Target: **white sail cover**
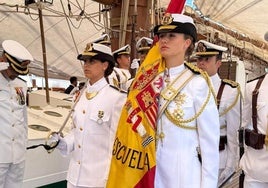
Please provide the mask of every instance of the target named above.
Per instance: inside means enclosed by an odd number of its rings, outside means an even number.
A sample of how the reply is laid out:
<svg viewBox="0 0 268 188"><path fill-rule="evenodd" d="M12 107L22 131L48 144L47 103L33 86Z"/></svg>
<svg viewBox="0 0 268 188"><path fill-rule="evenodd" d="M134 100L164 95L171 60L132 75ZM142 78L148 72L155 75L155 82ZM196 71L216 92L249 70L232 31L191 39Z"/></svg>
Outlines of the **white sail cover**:
<svg viewBox="0 0 268 188"><path fill-rule="evenodd" d="M78 53L83 51L87 43L100 36L104 32L103 17L103 12L100 12L100 7L99 3L89 0L76 0L78 1L70 0L53 0L53 4L45 3L39 3L42 7L42 13L45 43L45 53L48 66L48 78L54 78L67 79L71 76L83 77L83 72L80 61L76 60ZM3 40L10 39L16 40L25 46L32 54L35 60L34 62L30 64L30 73L40 76L44 76L43 55L41 37L39 16L37 7L38 3L28 5L28 8L25 7L24 1L20 0L0 0L0 21L1 25L0 36L0 47ZM66 19L65 15L74 15ZM71 13L68 8L68 1L71 9ZM80 19L79 15L83 11L84 11ZM40 2L40 0L35 0L36 2Z"/></svg>

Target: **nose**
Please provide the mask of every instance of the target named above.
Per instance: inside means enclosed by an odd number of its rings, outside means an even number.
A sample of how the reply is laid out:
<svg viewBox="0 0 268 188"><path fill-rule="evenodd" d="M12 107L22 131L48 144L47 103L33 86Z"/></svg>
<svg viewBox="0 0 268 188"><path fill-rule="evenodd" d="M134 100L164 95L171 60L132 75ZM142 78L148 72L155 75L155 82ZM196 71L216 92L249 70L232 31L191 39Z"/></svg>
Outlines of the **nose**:
<svg viewBox="0 0 268 188"><path fill-rule="evenodd" d="M201 58L201 60L197 60L197 65L199 68L203 66L204 66L204 62Z"/></svg>
<svg viewBox="0 0 268 188"><path fill-rule="evenodd" d="M205 62L205 58L198 58L197 61L197 63L203 64Z"/></svg>
<svg viewBox="0 0 268 188"><path fill-rule="evenodd" d="M160 38L160 39L162 42L163 43L167 43L168 39L167 35L165 35Z"/></svg>

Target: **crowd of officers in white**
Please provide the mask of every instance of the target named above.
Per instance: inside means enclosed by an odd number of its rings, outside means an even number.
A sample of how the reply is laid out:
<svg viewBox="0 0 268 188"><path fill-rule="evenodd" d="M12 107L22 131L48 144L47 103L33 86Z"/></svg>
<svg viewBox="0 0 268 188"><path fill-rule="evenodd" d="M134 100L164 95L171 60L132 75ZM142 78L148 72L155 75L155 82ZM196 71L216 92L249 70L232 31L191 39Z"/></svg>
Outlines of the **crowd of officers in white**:
<svg viewBox="0 0 268 188"><path fill-rule="evenodd" d="M161 53L168 63L172 62L167 52L173 48L169 43L181 34L192 37L191 43L195 44L194 56L196 60L196 66L192 67L183 61L175 66L167 67L163 74L164 86L169 89L177 84L177 78L181 71L188 69L198 75L204 75L204 79L197 75L183 88L174 97L174 102L170 104L157 126L157 133L161 129L165 135L157 148L157 162L155 187L169 187L214 188L221 185L241 167L245 175L244 188L268 188L268 140L267 135L268 127L268 79L265 75L247 83L245 91L240 91L239 83L219 77L218 70L221 65L222 55L229 49L203 40L196 42L196 31L192 18L178 14L172 14L172 21L163 23L155 29L155 34L159 36ZM147 37L141 37L136 46L139 57L131 62L130 57L131 52L130 45L123 46L112 53L110 37L106 34L88 44L85 49L77 58L84 62L84 74L88 80L78 96L72 117L73 121L73 128L71 132L63 137L56 134L52 138L60 141L57 147L63 155L72 154L67 177L68 187L105 187L109 170L111 155L111 150L121 110L127 97L127 93L133 80L130 73L130 69L138 69L152 45L153 40ZM27 113L25 105L26 85L18 76L28 73L28 63L34 60L27 49L15 41L6 40L2 43L3 51L0 64L0 100L1 118L0 140L2 151L0 155L0 187L21 187L23 178L27 140ZM202 107L194 111L195 122L188 127L177 125L171 119L176 110L183 119L191 118L192 108ZM239 147L245 147L245 153L239 153ZM177 47L185 54L188 46L184 48ZM243 130L241 139L239 141L239 130ZM212 97L207 97L208 91L212 92ZM181 39L186 45L187 37ZM176 57L184 57L184 55L176 55ZM175 171L166 164L173 166Z"/></svg>

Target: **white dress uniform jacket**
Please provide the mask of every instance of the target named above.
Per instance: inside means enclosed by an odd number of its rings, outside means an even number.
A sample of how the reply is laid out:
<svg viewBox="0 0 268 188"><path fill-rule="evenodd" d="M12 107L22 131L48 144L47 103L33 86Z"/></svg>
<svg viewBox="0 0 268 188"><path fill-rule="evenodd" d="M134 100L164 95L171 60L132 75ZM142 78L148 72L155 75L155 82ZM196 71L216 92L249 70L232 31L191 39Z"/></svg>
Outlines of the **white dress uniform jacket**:
<svg viewBox="0 0 268 188"><path fill-rule="evenodd" d="M212 93L207 104L202 113L195 119L185 124L188 128L179 127L171 122L164 113L159 119L157 127L158 131L162 131L165 135L163 139L158 141L157 147L156 166L155 188L216 188L218 180L219 156L218 147L220 130L218 113ZM167 108L169 112L174 113L178 112L178 114L182 115L182 119L186 120L194 117L204 104L208 95L209 88L204 78L197 74L196 74L180 92L168 106ZM171 82L185 69L185 65L180 66L169 69L170 81ZM197 153L197 147L200 147L202 158L202 165L199 160ZM197 125L197 129L188 129L196 127Z"/></svg>
<svg viewBox="0 0 268 188"><path fill-rule="evenodd" d="M120 114L127 94L121 93L110 86L104 78L103 78L91 86L88 84L74 110L73 117L73 128L70 134L67 135L64 139L67 143L67 149L66 154L71 153L72 156L70 161L67 179L70 183L76 186L95 187L105 187L109 170L112 150L112 148ZM95 92L98 91L96 96L89 100L86 97L86 92Z"/></svg>
<svg viewBox="0 0 268 188"><path fill-rule="evenodd" d="M0 116L1 123L0 134L0 142L1 150L0 159L0 163L12 163L16 164L21 162L25 160L26 151L28 135L27 109L26 104L26 100L27 87L25 82L18 78L8 81L0 72L0 107L1 111ZM21 103L22 101L21 95L24 97L24 103Z"/></svg>
<svg viewBox="0 0 268 188"><path fill-rule="evenodd" d="M227 145L225 145L225 149L221 151L220 152L220 164L219 168L221 169L225 169L227 167L234 170L237 167L239 158L238 157L238 144L237 133L240 126L240 100L237 101L234 107L233 107L227 112L228 108L233 105L236 100L237 94L239 94L237 88L232 88L229 84L225 84L221 99L219 108L220 120L220 136L226 136L227 134ZM217 95L219 88L221 84L221 80L218 74L216 74L210 77L216 94Z"/></svg>
<svg viewBox="0 0 268 188"><path fill-rule="evenodd" d="M248 175L257 181L264 182L268 183L268 152L265 144L263 149L257 150L251 147L245 145L246 149L244 154L241 159L240 164L246 175ZM257 124L258 132L265 135L267 134L268 120L268 93L267 95L268 87L268 76L266 75L259 89L259 92L257 100ZM243 127L248 128L253 130L252 117L252 93L256 86L257 80L255 80L246 84L245 97L245 102L243 110L243 119L242 123Z"/></svg>
<svg viewBox="0 0 268 188"><path fill-rule="evenodd" d="M127 84L129 79L131 78L131 74L130 74L129 70L124 69L115 67L114 68L113 72L108 76L108 78L109 84L121 89L125 91L127 91L129 86L129 84Z"/></svg>

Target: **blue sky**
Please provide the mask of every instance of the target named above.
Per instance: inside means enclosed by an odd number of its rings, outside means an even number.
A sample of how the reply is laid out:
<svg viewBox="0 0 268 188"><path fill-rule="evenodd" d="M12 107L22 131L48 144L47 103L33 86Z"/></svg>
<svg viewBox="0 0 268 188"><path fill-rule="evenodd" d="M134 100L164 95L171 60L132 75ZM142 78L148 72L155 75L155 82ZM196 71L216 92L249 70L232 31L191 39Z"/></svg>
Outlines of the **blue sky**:
<svg viewBox="0 0 268 188"><path fill-rule="evenodd" d="M193 6L193 1L195 0L186 0L186 4L190 6Z"/></svg>

